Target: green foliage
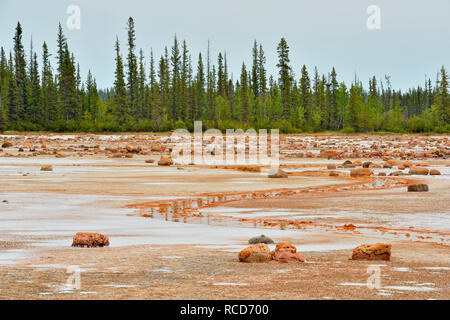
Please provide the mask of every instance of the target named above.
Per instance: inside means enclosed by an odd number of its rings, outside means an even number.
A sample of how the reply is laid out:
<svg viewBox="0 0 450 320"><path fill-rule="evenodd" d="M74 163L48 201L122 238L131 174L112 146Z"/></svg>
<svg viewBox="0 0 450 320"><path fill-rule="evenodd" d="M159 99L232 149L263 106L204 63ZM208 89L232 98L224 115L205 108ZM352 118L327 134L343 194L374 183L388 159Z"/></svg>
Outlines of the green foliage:
<svg viewBox="0 0 450 320"><path fill-rule="evenodd" d="M255 40L251 49L252 59L248 69L244 62L235 82L228 72L226 52L219 52L216 65L210 60L209 45L206 60L199 52L197 66L192 67L192 59L186 41L179 42L176 36L170 49L166 47L162 56L156 61L151 50L148 65L143 50L136 51L136 34L134 21L131 16L127 22L127 40L126 57L122 57L118 37L114 43L115 57L114 82L112 87L105 90L98 89L95 78L89 70L84 82L79 67L64 35L62 27L58 25L55 75L51 63L51 55L44 41L40 61L31 44L30 55L26 58L22 41L23 30L19 22L16 27L13 39L13 49L8 59L4 49L0 47L0 130L35 131L45 130L59 132L72 131L87 132L168 131L180 128L192 130L194 121L203 120L203 129L217 128L221 130L243 128L267 129L276 128L282 133L317 132L332 130L348 133L386 131L391 132L448 133L450 128L450 104L448 75L443 65L434 87L428 78L423 87L419 86L404 92L394 90L387 75L384 82L373 77L369 79L368 90L357 80L348 87L339 81L335 68L325 75L320 75L316 67L311 75L304 64L299 71L300 76L295 78L289 57L290 49L285 38L281 39L277 47L278 61L278 77L267 75L265 54L262 45Z"/></svg>

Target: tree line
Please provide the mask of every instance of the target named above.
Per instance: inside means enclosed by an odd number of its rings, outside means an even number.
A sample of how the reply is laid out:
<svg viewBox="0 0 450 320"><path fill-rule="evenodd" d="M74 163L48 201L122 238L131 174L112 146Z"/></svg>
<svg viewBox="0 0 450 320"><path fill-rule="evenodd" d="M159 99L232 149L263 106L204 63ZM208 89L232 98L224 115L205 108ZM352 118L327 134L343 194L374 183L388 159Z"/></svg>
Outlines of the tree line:
<svg viewBox="0 0 450 320"><path fill-rule="evenodd" d="M255 40L252 49L252 62L248 65L242 64L240 76L234 81L229 75L226 52L220 52L215 60L210 58L209 41L206 57L199 52L196 67L192 62L192 56L185 41L179 41L176 36L170 49L166 46L162 56L155 60L152 49L147 63L143 49L137 51L134 20L131 16L127 22L127 34L126 52L122 53L121 45L117 37L114 45L115 55L114 85L106 90L98 89L95 78L89 70L86 78L82 79L79 65L59 24L57 34L56 70L52 67L51 58L46 42L42 43L42 52L40 60L31 43L28 58L22 41L23 29L18 22L13 39L13 50L7 55L2 46L0 50L0 130L73 132L168 131L178 128L193 129L193 121L202 120L204 129L213 128L225 129L230 128L277 128L286 133L303 132L340 131L348 133L381 131L398 132L450 132L450 103L448 77L447 71L442 67L435 81L428 79L423 84L404 92L392 88L389 75L380 80L374 76L368 80L368 90L357 78L349 85L339 81L334 67L328 74L319 74L316 67L311 73L303 64L297 79L289 58L290 48L285 38L281 38L277 47L278 61L278 74L274 76L267 73L265 53L262 46Z"/></svg>

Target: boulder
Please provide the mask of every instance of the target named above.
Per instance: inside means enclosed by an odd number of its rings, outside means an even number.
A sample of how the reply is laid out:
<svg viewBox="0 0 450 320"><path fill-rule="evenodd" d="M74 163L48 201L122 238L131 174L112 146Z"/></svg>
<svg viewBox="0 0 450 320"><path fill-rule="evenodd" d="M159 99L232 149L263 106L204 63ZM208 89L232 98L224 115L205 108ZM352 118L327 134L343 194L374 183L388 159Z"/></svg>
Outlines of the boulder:
<svg viewBox="0 0 450 320"><path fill-rule="evenodd" d="M139 146L135 146L127 145L125 148L128 153L136 153L136 154L141 152L142 150L143 149Z"/></svg>
<svg viewBox="0 0 450 320"><path fill-rule="evenodd" d="M352 165L352 161L348 160L346 160L345 162L344 160L343 166L350 165Z"/></svg>
<svg viewBox="0 0 450 320"><path fill-rule="evenodd" d="M439 171L436 169L431 169L429 172L430 175L440 175L441 174L440 171Z"/></svg>
<svg viewBox="0 0 450 320"><path fill-rule="evenodd" d="M411 184L413 185L409 185L407 189L408 192L428 192L429 190L429 189L428 185L424 184Z"/></svg>
<svg viewBox="0 0 450 320"><path fill-rule="evenodd" d="M2 145L1 147L4 148L8 148L12 146L12 143L8 141L5 141Z"/></svg>
<svg viewBox="0 0 450 320"><path fill-rule="evenodd" d="M390 260L391 252L391 244L379 243L374 244L364 244L359 246L354 249L352 255L351 259L354 260Z"/></svg>
<svg viewBox="0 0 450 320"><path fill-rule="evenodd" d="M330 171L329 176L339 176L339 172L335 171Z"/></svg>
<svg viewBox="0 0 450 320"><path fill-rule="evenodd" d="M411 169L410 167L409 174L412 175L428 175L429 171L427 168L419 167L412 167Z"/></svg>
<svg viewBox="0 0 450 320"><path fill-rule="evenodd" d="M167 157L161 156L160 160L158 161L158 165L161 166L169 166L173 164L173 160L169 157Z"/></svg>
<svg viewBox="0 0 450 320"><path fill-rule="evenodd" d="M362 161L360 160L355 160L353 163L353 165L358 166L362 166Z"/></svg>
<svg viewBox="0 0 450 320"><path fill-rule="evenodd" d="M411 161L404 161L402 165L406 168L407 166L407 168L411 168L413 165Z"/></svg>
<svg viewBox="0 0 450 320"><path fill-rule="evenodd" d="M66 156L67 155L61 152L57 152L59 153L56 153L55 157L58 158L65 158Z"/></svg>
<svg viewBox="0 0 450 320"><path fill-rule="evenodd" d="M390 173L390 176L401 176L405 174L401 171L394 171Z"/></svg>
<svg viewBox="0 0 450 320"><path fill-rule="evenodd" d="M378 176L386 176L386 172L380 172L379 171Z"/></svg>
<svg viewBox="0 0 450 320"><path fill-rule="evenodd" d="M396 165L397 165L397 161L395 160L388 160L384 163L383 167L386 168L391 168Z"/></svg>
<svg viewBox="0 0 450 320"><path fill-rule="evenodd" d="M273 244L274 242L271 238L264 236L266 235L261 235L261 236L250 238L252 239L249 239L248 243L251 244L265 243L266 244Z"/></svg>
<svg viewBox="0 0 450 320"><path fill-rule="evenodd" d="M109 239L107 236L97 233L82 232L78 232L73 238L73 241L72 246L75 247L90 247L88 248L96 247L100 247L109 246Z"/></svg>
<svg viewBox="0 0 450 320"><path fill-rule="evenodd" d="M156 161L153 159L149 159L144 162L146 163L153 163Z"/></svg>
<svg viewBox="0 0 450 320"><path fill-rule="evenodd" d="M273 260L276 261L283 263L296 262L304 262L305 260L304 256L300 253L296 251L296 247L287 242L281 242L279 243L278 243L274 251L272 252Z"/></svg>
<svg viewBox="0 0 450 320"><path fill-rule="evenodd" d="M165 147L162 146L158 144L154 145L152 145L151 150L153 152L160 152L165 151Z"/></svg>
<svg viewBox="0 0 450 320"><path fill-rule="evenodd" d="M238 256L240 262L255 263L268 262L272 260L272 255L268 246L264 243L259 243L257 244L253 244L239 252Z"/></svg>
<svg viewBox="0 0 450 320"><path fill-rule="evenodd" d="M327 167L327 169L333 170L336 169L336 165L334 164L328 164Z"/></svg>
<svg viewBox="0 0 450 320"><path fill-rule="evenodd" d="M53 171L53 169L52 165L48 165L49 164L45 165L42 165L40 170L43 171Z"/></svg>
<svg viewBox="0 0 450 320"><path fill-rule="evenodd" d="M288 174L284 171L281 169L274 168L269 171L269 173L268 177L271 178L288 178Z"/></svg>
<svg viewBox="0 0 450 320"><path fill-rule="evenodd" d="M373 174L373 171L368 168L359 168L351 170L350 175L352 177L354 177L369 176Z"/></svg>

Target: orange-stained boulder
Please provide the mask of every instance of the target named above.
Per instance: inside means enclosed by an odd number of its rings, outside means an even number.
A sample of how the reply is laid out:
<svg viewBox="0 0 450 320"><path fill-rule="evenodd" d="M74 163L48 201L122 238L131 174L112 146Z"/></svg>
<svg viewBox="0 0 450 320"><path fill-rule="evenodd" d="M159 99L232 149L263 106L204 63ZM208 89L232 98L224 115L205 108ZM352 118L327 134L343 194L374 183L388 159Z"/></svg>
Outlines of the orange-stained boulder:
<svg viewBox="0 0 450 320"><path fill-rule="evenodd" d="M8 141L7 141L3 143L1 147L4 148L8 148L12 146L12 143Z"/></svg>
<svg viewBox="0 0 450 320"><path fill-rule="evenodd" d="M109 239L107 236L97 233L79 232L73 237L73 241L72 246L75 247L98 247L109 246Z"/></svg>
<svg viewBox="0 0 450 320"><path fill-rule="evenodd" d="M272 252L273 260L276 261L283 263L296 262L304 262L305 260L304 256L300 253L296 251L296 247L287 242L281 242L276 245L276 249Z"/></svg>
<svg viewBox="0 0 450 320"><path fill-rule="evenodd" d="M403 166L409 168L411 168L413 165L411 161L405 161L404 163L403 161Z"/></svg>
<svg viewBox="0 0 450 320"><path fill-rule="evenodd" d="M421 167L412 167L414 168L410 168L409 173L411 175L428 175L429 171L429 169Z"/></svg>
<svg viewBox="0 0 450 320"><path fill-rule="evenodd" d="M327 167L327 169L336 169L336 165L334 164L328 164Z"/></svg>
<svg viewBox="0 0 450 320"><path fill-rule="evenodd" d="M133 153L140 153L142 150L143 149L139 146L132 146L128 145L124 148L128 151L126 152Z"/></svg>
<svg viewBox="0 0 450 320"><path fill-rule="evenodd" d="M391 244L377 243L375 244L364 244L357 247L353 250L352 256L351 260L390 260L391 252Z"/></svg>
<svg viewBox="0 0 450 320"><path fill-rule="evenodd" d="M173 164L173 160L169 157L167 157L161 156L160 160L158 161L158 165L161 166L169 166Z"/></svg>
<svg viewBox="0 0 450 320"><path fill-rule="evenodd" d="M154 145L152 145L151 150L151 151L156 152L158 152L165 151L165 147L158 144Z"/></svg>
<svg viewBox="0 0 450 320"><path fill-rule="evenodd" d="M429 172L430 175L440 175L441 174L440 171L439 171L436 169L431 169Z"/></svg>
<svg viewBox="0 0 450 320"><path fill-rule="evenodd" d="M264 262L268 262L272 260L272 256L269 247L264 243L260 243L252 245L248 247L239 252L238 258L239 257L239 262L257 263Z"/></svg>
<svg viewBox="0 0 450 320"><path fill-rule="evenodd" d="M289 250L294 253L296 252L296 247L294 246L288 242L279 242L276 246L274 252L278 250L284 249Z"/></svg>
<svg viewBox="0 0 450 320"><path fill-rule="evenodd" d="M352 177L369 176L373 174L373 171L368 168L359 168L351 170L350 175Z"/></svg>

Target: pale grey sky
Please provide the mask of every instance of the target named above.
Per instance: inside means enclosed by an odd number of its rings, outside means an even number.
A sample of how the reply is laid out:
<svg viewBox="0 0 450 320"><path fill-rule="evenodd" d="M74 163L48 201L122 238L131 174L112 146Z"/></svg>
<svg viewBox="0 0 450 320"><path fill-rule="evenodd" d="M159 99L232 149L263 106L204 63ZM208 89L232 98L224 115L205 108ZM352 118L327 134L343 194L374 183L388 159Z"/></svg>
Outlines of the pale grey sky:
<svg viewBox="0 0 450 320"><path fill-rule="evenodd" d="M193 58L195 68L199 50L206 56L207 40L211 40L211 56L215 63L219 51L226 50L230 70L237 79L243 61L250 65L253 40L261 42L266 53L268 71L276 76L276 47L281 37L285 36L291 49L291 64L298 77L302 65L306 64L311 75L315 66L323 73L327 73L334 65L340 81L351 82L356 72L366 86L371 74L383 79L385 74L390 74L393 87L402 89L423 84L426 75L434 79L441 66L450 67L450 0L318 0L314 1L292 0L130 0L124 1L112 0L0 0L0 45L8 51L12 49L12 38L17 21L22 22L27 55L31 36L40 55L44 39L55 54L57 26L61 21L72 50L81 66L84 78L90 68L100 88L112 86L114 73L114 41L117 34L121 42L124 56L126 48L126 22L129 15L135 18L138 49L143 47L148 63L151 46L157 59L163 52L164 46L171 46L175 32L180 40L186 39ZM365 11L369 5L378 5L381 10L381 30L369 30L366 25L368 15ZM65 24L69 16L66 12L68 5L78 5L81 10L81 30L69 30Z"/></svg>

